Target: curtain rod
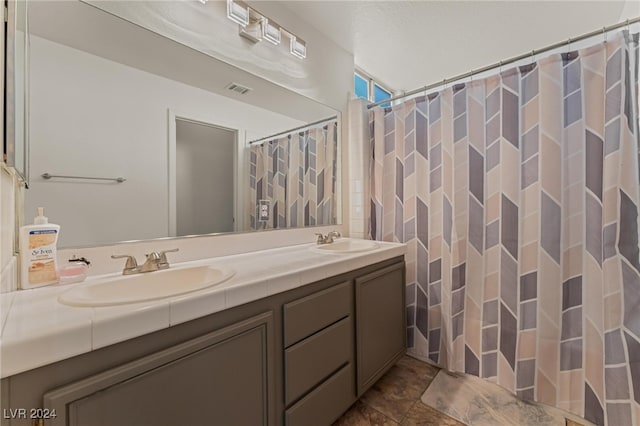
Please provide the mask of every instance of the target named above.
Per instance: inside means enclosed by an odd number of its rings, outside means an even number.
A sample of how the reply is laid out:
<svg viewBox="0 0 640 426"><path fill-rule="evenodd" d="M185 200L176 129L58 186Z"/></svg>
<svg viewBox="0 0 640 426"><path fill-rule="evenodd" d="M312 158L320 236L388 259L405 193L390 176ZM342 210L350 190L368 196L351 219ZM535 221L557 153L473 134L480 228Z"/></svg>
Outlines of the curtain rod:
<svg viewBox="0 0 640 426"><path fill-rule="evenodd" d="M272 139L278 136L284 135L295 132L296 130L300 130L319 124L333 120L339 118L335 115L330 117L323 119L310 123L305 124L301 126L291 129L287 130L265 137L255 140L249 142L249 145L261 142L267 140Z"/></svg>
<svg viewBox="0 0 640 426"><path fill-rule="evenodd" d="M509 58L490 65L461 74L449 79L447 79L412 90L404 94L380 101L368 104L367 110L385 103L412 96L419 93L442 86L447 83L451 83L471 77L475 75L519 61L560 47L569 45L573 42L577 42L624 27L640 22L640 17L636 17L601 29L590 32L574 38L569 38L565 41L556 43L539 49L535 49L528 53Z"/></svg>

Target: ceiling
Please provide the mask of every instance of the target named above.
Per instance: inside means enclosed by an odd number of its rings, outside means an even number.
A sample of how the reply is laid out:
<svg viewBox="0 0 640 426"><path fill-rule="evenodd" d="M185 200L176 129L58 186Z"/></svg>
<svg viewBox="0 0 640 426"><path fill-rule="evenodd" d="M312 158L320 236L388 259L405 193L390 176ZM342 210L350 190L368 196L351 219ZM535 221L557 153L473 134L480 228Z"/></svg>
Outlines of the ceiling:
<svg viewBox="0 0 640 426"><path fill-rule="evenodd" d="M356 66L396 92L413 89L463 73L573 37L640 15L640 1L400 1L307 1L286 1L282 4L346 50L353 53Z"/></svg>

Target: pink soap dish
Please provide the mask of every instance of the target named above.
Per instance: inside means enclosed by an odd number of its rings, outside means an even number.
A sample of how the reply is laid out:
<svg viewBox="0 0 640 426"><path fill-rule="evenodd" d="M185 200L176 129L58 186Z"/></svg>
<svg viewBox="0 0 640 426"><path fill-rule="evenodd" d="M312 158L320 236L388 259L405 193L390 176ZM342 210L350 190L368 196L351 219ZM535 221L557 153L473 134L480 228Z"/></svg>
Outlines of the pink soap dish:
<svg viewBox="0 0 640 426"><path fill-rule="evenodd" d="M59 283L63 284L67 284L81 282L85 280L87 276L88 271L88 267L90 263L86 258L76 258L75 256L70 259L68 264L62 267L58 271Z"/></svg>

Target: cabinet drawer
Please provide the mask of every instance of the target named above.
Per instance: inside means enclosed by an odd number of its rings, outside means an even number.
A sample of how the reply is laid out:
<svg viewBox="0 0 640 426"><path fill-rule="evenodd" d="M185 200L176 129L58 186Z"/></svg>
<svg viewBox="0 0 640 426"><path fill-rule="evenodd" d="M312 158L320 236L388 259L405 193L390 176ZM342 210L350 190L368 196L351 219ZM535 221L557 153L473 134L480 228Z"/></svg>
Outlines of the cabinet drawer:
<svg viewBox="0 0 640 426"><path fill-rule="evenodd" d="M284 315L284 346L288 347L350 314L352 310L352 287L351 282L345 282L284 305L283 311Z"/></svg>
<svg viewBox="0 0 640 426"><path fill-rule="evenodd" d="M352 364L348 364L323 383L316 389L285 412L285 426L324 426L329 425L348 409L355 399L355 395L354 376Z"/></svg>
<svg viewBox="0 0 640 426"><path fill-rule="evenodd" d="M351 317L350 316L285 350L285 404L288 405L303 395L345 364L350 361L353 347L353 337Z"/></svg>

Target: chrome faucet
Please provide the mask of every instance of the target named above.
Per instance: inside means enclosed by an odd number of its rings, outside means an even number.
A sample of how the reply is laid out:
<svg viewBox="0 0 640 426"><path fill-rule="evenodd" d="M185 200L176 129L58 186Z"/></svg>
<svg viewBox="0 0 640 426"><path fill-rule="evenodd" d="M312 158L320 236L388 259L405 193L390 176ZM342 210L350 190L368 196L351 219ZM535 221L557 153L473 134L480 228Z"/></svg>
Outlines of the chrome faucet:
<svg viewBox="0 0 640 426"><path fill-rule="evenodd" d="M127 260L124 268L122 272L123 275L129 275L149 272L161 270L170 268L166 255L169 252L176 252L180 249L174 249L158 252L152 252L146 255L146 259L144 264L139 267L134 256L128 255L111 255L112 259L126 258Z"/></svg>
<svg viewBox="0 0 640 426"><path fill-rule="evenodd" d="M158 265L158 269L160 270L164 269L168 269L170 265L169 264L166 255L166 253L174 252L178 252L180 250L177 248L174 249L162 251L159 254L159 259L157 263Z"/></svg>
<svg viewBox="0 0 640 426"><path fill-rule="evenodd" d="M135 274L139 272L139 268L136 261L135 257L134 257L130 255L111 255L111 258L114 259L126 258L127 260L124 268L122 272L123 275L128 275Z"/></svg>
<svg viewBox="0 0 640 426"><path fill-rule="evenodd" d="M334 242L334 239L341 237L341 234L337 231L331 231L325 236L321 233L316 233L317 238L316 242L318 245L325 244L329 244Z"/></svg>
<svg viewBox="0 0 640 426"><path fill-rule="evenodd" d="M159 265L160 255L156 251L150 253L145 255L146 259L144 264L137 269L139 273L151 272L159 270Z"/></svg>

